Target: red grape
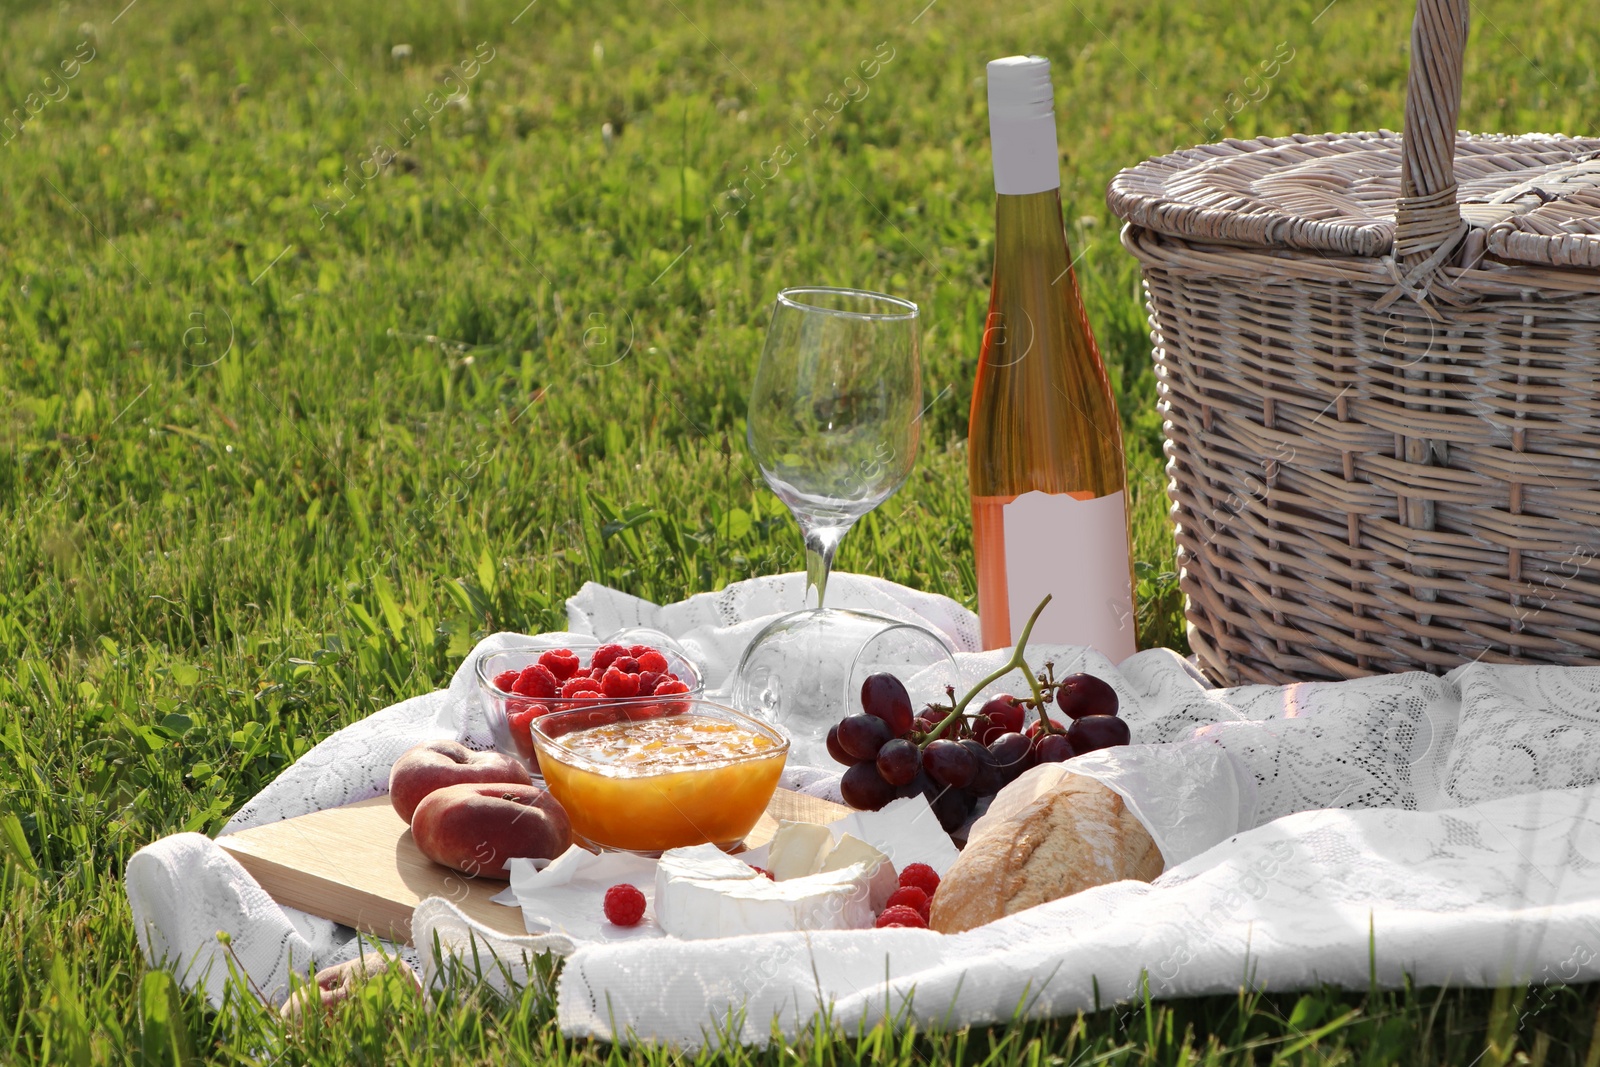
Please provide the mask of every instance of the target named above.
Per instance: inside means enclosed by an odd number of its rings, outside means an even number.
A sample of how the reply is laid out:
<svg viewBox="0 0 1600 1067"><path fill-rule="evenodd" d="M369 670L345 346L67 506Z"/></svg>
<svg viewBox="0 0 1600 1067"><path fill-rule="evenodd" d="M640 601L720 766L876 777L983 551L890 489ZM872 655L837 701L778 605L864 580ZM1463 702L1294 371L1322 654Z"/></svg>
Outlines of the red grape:
<svg viewBox="0 0 1600 1067"><path fill-rule="evenodd" d="M975 768L975 775L969 786L970 790L980 796L989 796L997 793L1002 784L994 758L988 749L974 739L966 739L957 743L972 755Z"/></svg>
<svg viewBox="0 0 1600 1067"><path fill-rule="evenodd" d="M952 708L930 704L924 707L917 715L913 722L913 730L926 734L937 728L949 714ZM940 737L953 737L958 723L953 723Z"/></svg>
<svg viewBox="0 0 1600 1067"><path fill-rule="evenodd" d="M971 797L963 790L946 787L937 794L929 798L930 805L945 832L953 832L963 825L973 810L974 803Z"/></svg>
<svg viewBox="0 0 1600 1067"><path fill-rule="evenodd" d="M856 760L865 761L875 760L879 751L892 737L887 724L881 719L864 714L845 717L837 726L837 741L844 752Z"/></svg>
<svg viewBox="0 0 1600 1067"><path fill-rule="evenodd" d="M880 775L892 786L902 786L908 784L915 778L920 765L920 754L916 745L907 739L896 738L889 741L880 749L876 759L876 767Z"/></svg>
<svg viewBox="0 0 1600 1067"><path fill-rule="evenodd" d="M1076 754L1068 738L1064 734L1055 733L1039 736L1034 743L1034 756L1037 763L1046 763L1063 762L1071 758Z"/></svg>
<svg viewBox="0 0 1600 1067"><path fill-rule="evenodd" d="M1003 734L987 747L997 766L1002 782L1009 783L1032 765L1032 756L1030 742L1021 733L1010 732Z"/></svg>
<svg viewBox="0 0 1600 1067"><path fill-rule="evenodd" d="M930 743L922 753L922 766L934 781L953 788L960 789L967 787L977 775L978 767L970 752L958 741L939 739Z"/></svg>
<svg viewBox="0 0 1600 1067"><path fill-rule="evenodd" d="M864 711L888 724L892 736L899 737L911 731L913 717L911 701L904 684L894 675L886 673L877 673L866 678L861 688L861 703Z"/></svg>
<svg viewBox="0 0 1600 1067"><path fill-rule="evenodd" d="M919 769L915 777L907 784L896 789L895 796L899 798L906 798L926 794L936 788L927 774L924 770Z"/></svg>
<svg viewBox="0 0 1600 1067"><path fill-rule="evenodd" d="M980 743L989 744L1004 733L1020 731L1023 726L1025 710L1017 698L1009 695L1002 695L990 699L982 706L972 734Z"/></svg>
<svg viewBox="0 0 1600 1067"><path fill-rule="evenodd" d="M862 810L879 810L897 796L895 788L883 779L873 762L862 762L850 767L844 774L840 783L841 794L844 800L853 807Z"/></svg>
<svg viewBox="0 0 1600 1067"><path fill-rule="evenodd" d="M1126 745L1130 742L1130 731L1126 723L1118 717L1107 715L1093 715L1076 719L1068 729L1067 737L1076 753L1081 754L1111 747Z"/></svg>
<svg viewBox="0 0 1600 1067"><path fill-rule="evenodd" d="M1036 716L1028 724L1024 732L1026 737L1033 738L1044 732L1039 720ZM1055 719L1048 719L1052 728L1050 732L1061 733L1065 731L1066 727Z"/></svg>
<svg viewBox="0 0 1600 1067"><path fill-rule="evenodd" d="M1085 673L1078 673L1063 679L1057 691L1056 700L1061 711L1074 720L1089 716L1115 716L1119 708L1119 700L1115 689L1101 678Z"/></svg>
<svg viewBox="0 0 1600 1067"><path fill-rule="evenodd" d="M857 760L844 751L838 740L838 723L830 727L826 736L826 746L830 756L838 762L847 766L853 765Z"/></svg>

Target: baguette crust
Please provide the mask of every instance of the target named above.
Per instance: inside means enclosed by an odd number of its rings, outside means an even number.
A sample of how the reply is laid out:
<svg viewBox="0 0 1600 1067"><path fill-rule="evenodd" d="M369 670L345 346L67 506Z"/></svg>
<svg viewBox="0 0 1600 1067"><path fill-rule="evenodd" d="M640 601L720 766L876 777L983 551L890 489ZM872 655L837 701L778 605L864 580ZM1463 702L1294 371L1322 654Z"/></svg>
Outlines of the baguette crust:
<svg viewBox="0 0 1600 1067"><path fill-rule="evenodd" d="M1154 840L1117 794L1094 779L1069 773L1053 788L1008 817L984 824L943 878L932 903L930 927L942 933L956 933L1095 886L1126 879L1152 881L1165 867Z"/></svg>

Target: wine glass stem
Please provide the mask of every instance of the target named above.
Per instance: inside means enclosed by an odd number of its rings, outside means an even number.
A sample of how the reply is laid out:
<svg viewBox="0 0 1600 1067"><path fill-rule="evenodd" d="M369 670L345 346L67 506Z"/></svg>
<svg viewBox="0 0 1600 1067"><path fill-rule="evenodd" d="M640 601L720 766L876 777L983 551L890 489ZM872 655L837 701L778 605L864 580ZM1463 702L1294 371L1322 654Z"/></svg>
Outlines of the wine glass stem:
<svg viewBox="0 0 1600 1067"><path fill-rule="evenodd" d="M803 534L806 550L807 578L806 607L823 608L827 584L836 550L848 527L822 527L805 529Z"/></svg>

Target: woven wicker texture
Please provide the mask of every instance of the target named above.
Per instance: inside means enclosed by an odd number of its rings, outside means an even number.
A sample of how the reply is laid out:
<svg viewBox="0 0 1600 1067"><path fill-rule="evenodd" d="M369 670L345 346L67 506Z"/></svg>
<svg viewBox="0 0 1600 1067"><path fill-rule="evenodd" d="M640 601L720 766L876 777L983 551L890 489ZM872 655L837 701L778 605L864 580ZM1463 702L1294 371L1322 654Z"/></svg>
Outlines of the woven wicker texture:
<svg viewBox="0 0 1600 1067"><path fill-rule="evenodd" d="M1361 256L1387 255L1393 248L1396 200L1400 191L1401 135L1388 131L1223 141L1181 150L1121 172L1110 185L1107 201L1114 212L1133 225L1171 235L1255 247L1272 247ZM1556 217L1543 210L1552 198L1588 192L1590 199L1575 210L1578 218L1594 225L1600 175L1600 140L1534 134L1514 137L1495 135L1463 136L1457 141L1456 168L1462 215L1475 226L1487 228L1506 219L1513 228L1528 214L1527 233L1548 233ZM1600 265L1600 239L1591 242ZM1559 232L1591 234L1598 230L1574 229ZM1531 262L1556 262L1535 253Z"/></svg>
<svg viewBox="0 0 1600 1067"><path fill-rule="evenodd" d="M1468 0L1421 0L1414 26L1405 136L1384 132L1230 141L1172 153L1121 173L1107 195L1145 276L1191 642L1210 674L1230 684L1347 677L1414 669L1440 671L1467 661L1600 664L1600 273L1600 141L1542 135L1469 137L1456 133Z"/></svg>

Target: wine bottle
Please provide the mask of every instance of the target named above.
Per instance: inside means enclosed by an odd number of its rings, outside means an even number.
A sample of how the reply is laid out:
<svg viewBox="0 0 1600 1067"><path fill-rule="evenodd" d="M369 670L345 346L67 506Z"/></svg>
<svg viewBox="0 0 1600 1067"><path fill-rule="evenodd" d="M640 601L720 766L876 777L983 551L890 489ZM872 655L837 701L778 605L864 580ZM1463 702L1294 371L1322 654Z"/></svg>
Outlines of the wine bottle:
<svg viewBox="0 0 1600 1067"><path fill-rule="evenodd" d="M1084 310L1066 240L1059 197L1059 172L1049 60L1016 55L987 64L992 156L996 190L996 232L991 293L969 418L969 480L982 640L986 649L1009 646L1045 592L1054 597L1035 625L1030 642L1091 645L1116 662L1137 650L1124 457L1119 417L1108 379Z"/></svg>

